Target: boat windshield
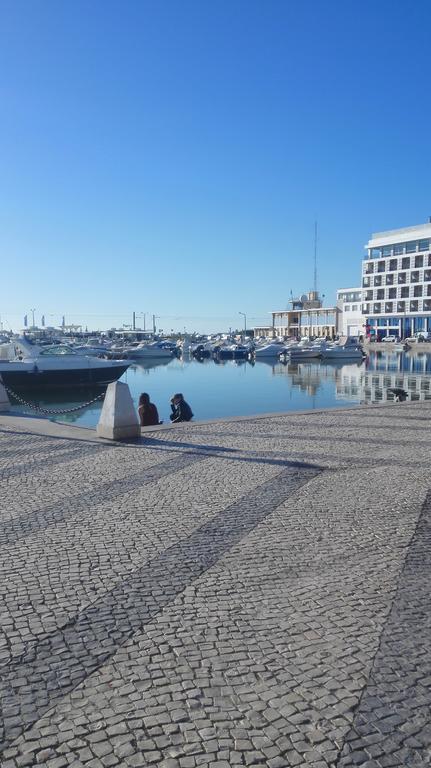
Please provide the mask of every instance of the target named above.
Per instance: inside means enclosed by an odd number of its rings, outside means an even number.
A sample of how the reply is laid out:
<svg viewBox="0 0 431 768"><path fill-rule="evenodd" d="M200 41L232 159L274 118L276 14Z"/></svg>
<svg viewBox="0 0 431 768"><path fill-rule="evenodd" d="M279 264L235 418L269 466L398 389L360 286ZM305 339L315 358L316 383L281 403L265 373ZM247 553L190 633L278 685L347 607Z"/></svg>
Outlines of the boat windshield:
<svg viewBox="0 0 431 768"><path fill-rule="evenodd" d="M53 346L47 347L40 350L40 356L57 356L72 355L76 355L76 352L70 347L66 345L57 345Z"/></svg>

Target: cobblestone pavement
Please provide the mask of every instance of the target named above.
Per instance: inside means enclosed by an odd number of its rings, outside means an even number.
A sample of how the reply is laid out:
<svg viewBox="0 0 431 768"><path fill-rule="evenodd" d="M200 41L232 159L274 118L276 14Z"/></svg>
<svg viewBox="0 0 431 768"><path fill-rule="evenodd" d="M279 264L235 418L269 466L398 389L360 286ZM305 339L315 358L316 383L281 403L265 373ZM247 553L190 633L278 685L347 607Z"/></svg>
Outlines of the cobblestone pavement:
<svg viewBox="0 0 431 768"><path fill-rule="evenodd" d="M140 443L118 444L68 438L62 430L58 437L16 428L0 418L1 549L0 566L0 695L2 707L1 768L28 766L106 768L113 766L180 768L246 766L335 768L431 765L431 502L429 470L431 455L431 403L406 404L185 425L146 433Z"/></svg>

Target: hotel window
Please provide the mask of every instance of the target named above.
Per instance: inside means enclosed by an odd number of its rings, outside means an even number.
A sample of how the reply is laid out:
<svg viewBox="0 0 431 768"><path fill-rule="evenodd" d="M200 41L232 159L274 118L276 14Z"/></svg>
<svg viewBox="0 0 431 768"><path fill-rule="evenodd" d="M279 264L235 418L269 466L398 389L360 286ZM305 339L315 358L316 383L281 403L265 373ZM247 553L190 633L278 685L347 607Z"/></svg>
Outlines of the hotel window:
<svg viewBox="0 0 431 768"><path fill-rule="evenodd" d="M381 307L380 303L374 303L373 308L373 309L374 314L379 314L381 311Z"/></svg>
<svg viewBox="0 0 431 768"><path fill-rule="evenodd" d="M392 246L384 246L382 249L382 255L385 257L391 256L392 254Z"/></svg>
<svg viewBox="0 0 431 768"><path fill-rule="evenodd" d="M381 248L372 248L370 252L370 254L371 258L375 259L377 258L381 258L382 254Z"/></svg>
<svg viewBox="0 0 431 768"><path fill-rule="evenodd" d="M429 254L428 257L427 266L431 266L431 254Z"/></svg>
<svg viewBox="0 0 431 768"><path fill-rule="evenodd" d="M385 280L386 285L393 285L394 283L394 276L393 274L389 274L387 275L386 276L386 282Z"/></svg>
<svg viewBox="0 0 431 768"><path fill-rule="evenodd" d="M422 285L415 285L414 288L414 294L413 292L414 297L421 297L423 293L423 289Z"/></svg>
<svg viewBox="0 0 431 768"><path fill-rule="evenodd" d="M415 253L416 251L417 242L415 241L411 241L406 243L406 253Z"/></svg>
<svg viewBox="0 0 431 768"><path fill-rule="evenodd" d="M391 302L386 302L385 305L385 313L392 313L393 309L393 303Z"/></svg>
<svg viewBox="0 0 431 768"><path fill-rule="evenodd" d="M406 281L406 273L403 272L398 274L398 284L404 284Z"/></svg>
<svg viewBox="0 0 431 768"><path fill-rule="evenodd" d="M408 298L410 294L409 295L410 290L409 286L402 286L400 294L401 298Z"/></svg>
<svg viewBox="0 0 431 768"><path fill-rule="evenodd" d="M368 277L364 277L363 280L363 287L369 287L370 285L370 278Z"/></svg>
<svg viewBox="0 0 431 768"><path fill-rule="evenodd" d="M365 292L365 300L368 301L372 301L373 297L373 291L371 290Z"/></svg>
<svg viewBox="0 0 431 768"><path fill-rule="evenodd" d="M426 298L423 302L423 311L427 311L427 312L431 311L431 300L427 299Z"/></svg>
<svg viewBox="0 0 431 768"><path fill-rule="evenodd" d="M397 266L398 264L397 259L391 259L389 263L389 270L391 271L395 271L397 270Z"/></svg>
<svg viewBox="0 0 431 768"><path fill-rule="evenodd" d="M380 273L385 272L385 268L386 264L385 261L379 261L377 267L377 271Z"/></svg>
<svg viewBox="0 0 431 768"><path fill-rule="evenodd" d="M429 238L424 240L420 240L418 246L419 251L425 251L429 250L430 244Z"/></svg>
<svg viewBox="0 0 431 768"><path fill-rule="evenodd" d="M404 252L404 244L396 244L398 245L394 245L393 250L394 256L398 255L402 255Z"/></svg>
<svg viewBox="0 0 431 768"><path fill-rule="evenodd" d="M363 303L362 306L362 313L369 313L369 304L367 303Z"/></svg>
<svg viewBox="0 0 431 768"><path fill-rule="evenodd" d="M372 263L367 263L365 269L365 274L372 274L374 271L374 264Z"/></svg>
<svg viewBox="0 0 431 768"><path fill-rule="evenodd" d="M358 306L356 305L352 305L351 310L353 312L357 311L358 310Z"/></svg>
<svg viewBox="0 0 431 768"><path fill-rule="evenodd" d="M418 301L414 300L416 301L410 301L410 311L413 312L417 312L418 310Z"/></svg>
<svg viewBox="0 0 431 768"><path fill-rule="evenodd" d="M404 301L398 301L397 304L397 312L405 312L406 306L406 302Z"/></svg>
<svg viewBox="0 0 431 768"><path fill-rule="evenodd" d="M344 305L344 311L346 312L350 312L350 305Z"/></svg>
<svg viewBox="0 0 431 768"><path fill-rule="evenodd" d="M404 257L402 260L401 264L401 268L404 270L405 269L409 269L410 267L410 258L408 257Z"/></svg>
<svg viewBox="0 0 431 768"><path fill-rule="evenodd" d="M425 282L427 282L431 281L431 269L430 271L429 269L424 271L424 278L423 278Z"/></svg>
<svg viewBox="0 0 431 768"><path fill-rule="evenodd" d="M416 255L414 260L414 264L415 268L421 268L423 267L424 257L422 254L420 255Z"/></svg>
<svg viewBox="0 0 431 768"><path fill-rule="evenodd" d="M412 271L410 277L410 281L411 283L415 283L419 282L419 271Z"/></svg>
<svg viewBox="0 0 431 768"><path fill-rule="evenodd" d="M427 296L431 296L431 285L430 283L427 287Z"/></svg>
<svg viewBox="0 0 431 768"><path fill-rule="evenodd" d="M379 287L382 285L382 276L380 275L376 275L374 278L374 286Z"/></svg>
<svg viewBox="0 0 431 768"><path fill-rule="evenodd" d="M379 300L383 300L384 298L384 293L385 293L384 289L378 289L377 292L376 299Z"/></svg>
<svg viewBox="0 0 431 768"><path fill-rule="evenodd" d="M397 293L397 289L395 288L390 288L388 292L388 298L391 299L396 299Z"/></svg>

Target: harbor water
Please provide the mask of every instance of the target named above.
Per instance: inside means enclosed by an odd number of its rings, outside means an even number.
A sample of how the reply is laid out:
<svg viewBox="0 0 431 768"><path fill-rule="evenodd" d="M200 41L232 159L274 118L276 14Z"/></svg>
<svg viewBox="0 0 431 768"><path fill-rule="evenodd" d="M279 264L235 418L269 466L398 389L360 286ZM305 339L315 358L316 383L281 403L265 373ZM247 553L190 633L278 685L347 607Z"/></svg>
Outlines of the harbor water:
<svg viewBox="0 0 431 768"><path fill-rule="evenodd" d="M406 353L385 350L370 353L364 361L325 361L317 359L284 364L273 358L251 362L247 360L227 360L219 362L209 359L198 361L192 358L155 360L132 364L120 380L128 383L136 408L140 392L147 392L158 408L160 419L169 423L170 399L175 392L182 392L192 408L196 420L217 419L266 413L344 407L362 403L380 402L393 399L390 389L395 387L407 390L409 400L431 399L431 355L415 350ZM94 398L94 391L77 390L73 392L67 390L48 394L27 393L26 400L44 409L60 411L75 408ZM102 401L98 400L85 408L67 413L49 416L56 420L94 428L99 420ZM12 412L37 414L21 403L12 403Z"/></svg>

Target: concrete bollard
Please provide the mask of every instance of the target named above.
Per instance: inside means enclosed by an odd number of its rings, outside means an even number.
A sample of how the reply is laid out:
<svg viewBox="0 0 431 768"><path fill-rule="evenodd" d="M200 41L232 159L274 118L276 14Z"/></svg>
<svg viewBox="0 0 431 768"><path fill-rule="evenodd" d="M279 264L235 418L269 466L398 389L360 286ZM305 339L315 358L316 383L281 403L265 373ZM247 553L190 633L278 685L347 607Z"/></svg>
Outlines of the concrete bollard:
<svg viewBox="0 0 431 768"><path fill-rule="evenodd" d="M0 375L0 412L10 411L11 405L7 393L2 380L2 378Z"/></svg>
<svg viewBox="0 0 431 768"><path fill-rule="evenodd" d="M141 429L138 418L132 399L128 385L120 382L113 382L108 385L103 405L101 415L97 427L97 433L98 437L115 440L140 437L141 433Z"/></svg>

